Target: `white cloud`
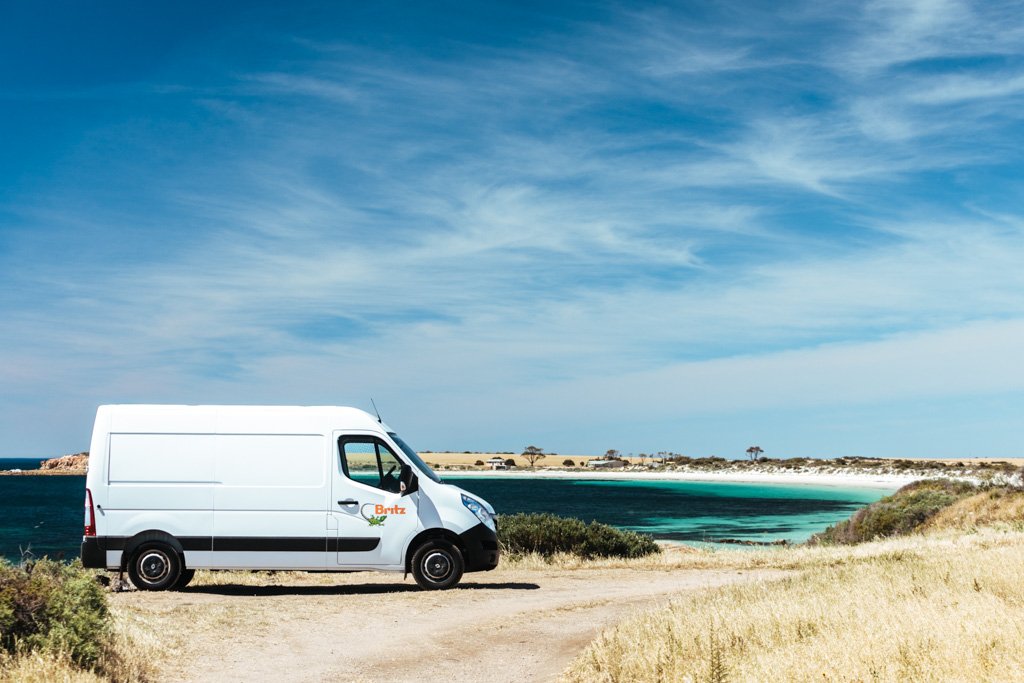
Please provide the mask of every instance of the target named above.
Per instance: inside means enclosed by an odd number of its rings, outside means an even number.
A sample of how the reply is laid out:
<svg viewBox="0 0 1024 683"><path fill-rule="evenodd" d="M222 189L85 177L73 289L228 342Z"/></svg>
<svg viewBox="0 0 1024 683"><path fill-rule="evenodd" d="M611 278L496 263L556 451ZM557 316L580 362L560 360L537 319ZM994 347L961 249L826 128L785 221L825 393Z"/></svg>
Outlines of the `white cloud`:
<svg viewBox="0 0 1024 683"><path fill-rule="evenodd" d="M922 88L907 93L907 99L912 102L929 105L949 104L982 99L1000 98L1019 95L1024 91L1024 75L1009 75L1004 74L994 78L983 78L955 75L932 79Z"/></svg>
<svg viewBox="0 0 1024 683"><path fill-rule="evenodd" d="M1024 367L1018 361L1020 348L1024 348L1024 318L1010 321L976 323L960 327L896 336L875 342L830 345L755 356L742 356L677 364L642 373L578 380L544 389L545 405L568 405L570 412L604 414L617 410L629 419L644 414L654 418L737 413L754 410L771 410L857 404L1024 391ZM636 406L621 402L622 396L640 397Z"/></svg>

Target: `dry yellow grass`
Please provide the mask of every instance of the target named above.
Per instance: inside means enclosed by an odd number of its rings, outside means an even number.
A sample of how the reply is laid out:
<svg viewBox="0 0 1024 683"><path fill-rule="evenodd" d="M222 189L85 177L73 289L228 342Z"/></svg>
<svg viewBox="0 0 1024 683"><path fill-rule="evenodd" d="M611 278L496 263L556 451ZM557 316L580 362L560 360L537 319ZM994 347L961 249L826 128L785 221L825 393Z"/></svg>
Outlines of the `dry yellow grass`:
<svg viewBox="0 0 1024 683"><path fill-rule="evenodd" d="M920 537L910 539L899 538L850 546L794 546L741 550L733 548L719 549L699 549L686 546L666 546L661 554L632 559L610 558L584 560L576 556L559 554L547 559L539 555L504 557L499 569L558 569L583 571L604 569L687 570L693 569L744 570L766 569L797 570L832 566L864 560L886 554L905 551L908 543L915 544ZM963 533L957 530L951 529L931 534L929 544L936 548L944 548L949 552L955 552Z"/></svg>
<svg viewBox="0 0 1024 683"><path fill-rule="evenodd" d="M156 671L156 661L166 653L166 635L155 632L150 625L144 623L135 616L119 613L114 609L113 630L109 646L104 653L99 663L99 669L107 677L103 680L144 683L154 679Z"/></svg>
<svg viewBox="0 0 1024 683"><path fill-rule="evenodd" d="M941 529L972 530L988 526L1001 527L1020 530L1024 528L1024 491L1014 491L1002 489L988 490L957 502L937 514L925 524L925 530Z"/></svg>
<svg viewBox="0 0 1024 683"><path fill-rule="evenodd" d="M662 609L635 617L606 632L580 656L565 675L567 681L810 681L967 681L1024 680L1024 649L1019 647L1024 629L1024 533L987 530L971 535L919 536L850 548L802 549L798 552L807 570L784 580L730 587L684 596Z"/></svg>
<svg viewBox="0 0 1024 683"><path fill-rule="evenodd" d="M988 463L996 463L1005 462L1020 466L1024 466L1024 458L1009 457L1004 458L967 457L969 458L949 459L943 459L938 461L948 464L957 464L962 463L969 465Z"/></svg>
<svg viewBox="0 0 1024 683"><path fill-rule="evenodd" d="M0 683L106 683L107 679L90 672L81 670L67 658L36 652L32 652L12 657L0 657Z"/></svg>
<svg viewBox="0 0 1024 683"><path fill-rule="evenodd" d="M518 454L435 452L424 452L419 455L428 463L442 467L467 467L471 469L486 469L475 465L477 461L484 462L493 457L499 457L503 459L514 459L519 470L527 470L531 468L525 458ZM567 459L572 460L577 467L582 467L584 462L591 459L598 459L602 456L594 455L564 454L546 454L545 458L536 461L535 465L537 469L556 468L563 468L562 463ZM633 463L638 464L642 461L638 458L623 458Z"/></svg>

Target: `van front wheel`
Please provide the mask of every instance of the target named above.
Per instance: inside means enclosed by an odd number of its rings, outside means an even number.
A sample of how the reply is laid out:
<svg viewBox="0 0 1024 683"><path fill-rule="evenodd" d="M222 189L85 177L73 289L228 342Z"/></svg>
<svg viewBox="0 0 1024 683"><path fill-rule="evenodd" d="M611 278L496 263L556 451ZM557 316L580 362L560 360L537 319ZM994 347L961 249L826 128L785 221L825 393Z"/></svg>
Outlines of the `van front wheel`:
<svg viewBox="0 0 1024 683"><path fill-rule="evenodd" d="M412 573L418 585L425 590L442 590L454 587L462 577L464 570L464 561L461 553L456 546L446 541L436 540L427 542L419 547L415 552L412 559Z"/></svg>
<svg viewBox="0 0 1024 683"><path fill-rule="evenodd" d="M170 589L176 585L182 573L182 563L177 551L165 543L155 542L149 542L142 545L135 551L128 566L128 572L131 582L140 590L160 591Z"/></svg>

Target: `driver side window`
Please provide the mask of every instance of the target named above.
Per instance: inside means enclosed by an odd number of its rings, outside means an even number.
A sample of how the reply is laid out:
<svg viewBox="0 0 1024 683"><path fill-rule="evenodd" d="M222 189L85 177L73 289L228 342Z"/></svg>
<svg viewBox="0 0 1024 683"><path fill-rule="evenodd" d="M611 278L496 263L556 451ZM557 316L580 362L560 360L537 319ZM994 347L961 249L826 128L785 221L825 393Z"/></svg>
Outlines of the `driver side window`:
<svg viewBox="0 0 1024 683"><path fill-rule="evenodd" d="M402 463L384 443L372 437L340 437L339 442L339 450L342 472L349 478L357 482L390 492L396 493L400 491L399 479L401 471Z"/></svg>

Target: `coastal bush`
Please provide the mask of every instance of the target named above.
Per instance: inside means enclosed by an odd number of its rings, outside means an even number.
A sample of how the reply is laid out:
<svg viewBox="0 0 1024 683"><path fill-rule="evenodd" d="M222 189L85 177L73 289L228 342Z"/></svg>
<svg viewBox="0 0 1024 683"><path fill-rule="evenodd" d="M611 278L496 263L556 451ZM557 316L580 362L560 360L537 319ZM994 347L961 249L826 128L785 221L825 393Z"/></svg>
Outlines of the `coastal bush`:
<svg viewBox="0 0 1024 683"><path fill-rule="evenodd" d="M557 553L566 553L585 558L607 557L628 558L640 557L660 552L659 546L647 535L630 531L625 531L594 521L588 524L578 519L561 517L546 513L520 514L501 516L498 522L498 535L504 551L512 555L535 553L549 558Z"/></svg>
<svg viewBox="0 0 1024 683"><path fill-rule="evenodd" d="M153 672L152 645L146 643L147 637L131 625L115 620L108 609L105 592L92 572L85 570L77 560L70 564L44 559L15 567L0 558L0 682L66 681L72 683L102 681L125 681L142 682L150 680Z"/></svg>
<svg viewBox="0 0 1024 683"><path fill-rule="evenodd" d="M10 654L22 649L67 656L77 664L89 667L99 660L110 632L110 618L103 590L91 573L84 570L78 562L69 564L44 559L18 567L0 561L0 648Z"/></svg>
<svg viewBox="0 0 1024 683"><path fill-rule="evenodd" d="M933 479L914 482L903 487L894 493L855 512L851 518L841 522L812 537L810 544L855 544L881 538L904 535L920 530L924 524L941 511L960 500L976 493L978 488L969 482Z"/></svg>
<svg viewBox="0 0 1024 683"><path fill-rule="evenodd" d="M689 464L696 467L706 469L711 469L715 470L724 468L728 466L728 461L724 458L713 456L690 459Z"/></svg>

